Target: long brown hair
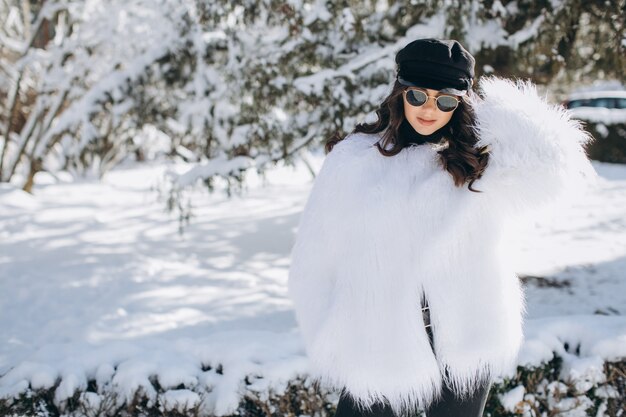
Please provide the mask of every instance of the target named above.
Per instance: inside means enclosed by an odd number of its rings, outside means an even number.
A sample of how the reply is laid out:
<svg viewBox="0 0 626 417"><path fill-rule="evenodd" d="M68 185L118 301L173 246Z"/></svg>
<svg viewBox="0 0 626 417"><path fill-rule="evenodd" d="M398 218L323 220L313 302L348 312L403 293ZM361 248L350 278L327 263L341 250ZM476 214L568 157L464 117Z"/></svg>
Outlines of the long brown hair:
<svg viewBox="0 0 626 417"><path fill-rule="evenodd" d="M440 129L445 129L443 135L449 146L439 151L441 166L452 175L455 185L459 187L469 181L468 190L475 192L483 192L472 188L473 183L481 177L488 163L489 156L486 147L476 148L474 146L478 140L475 131L472 127L475 116L468 99L475 93L470 89L466 96L462 96L458 107L454 112L450 121ZM376 111L378 120L372 123L358 123L351 133L375 133L384 132L380 142L376 143L379 152L385 156L394 156L407 146L397 134L404 117L403 91L407 88L396 80L390 94L385 98ZM330 152L335 144L344 139L337 132L325 142L325 149L326 153ZM388 145L393 145L387 151Z"/></svg>

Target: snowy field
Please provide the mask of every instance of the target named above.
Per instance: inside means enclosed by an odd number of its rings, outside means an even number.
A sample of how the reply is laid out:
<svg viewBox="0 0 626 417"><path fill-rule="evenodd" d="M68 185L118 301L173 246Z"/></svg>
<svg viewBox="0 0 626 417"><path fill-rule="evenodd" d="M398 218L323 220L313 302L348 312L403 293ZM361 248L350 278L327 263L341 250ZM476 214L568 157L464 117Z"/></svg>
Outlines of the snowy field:
<svg viewBox="0 0 626 417"><path fill-rule="evenodd" d="M165 211L153 188L166 167L165 163L123 166L109 173L102 182L94 180L64 181L40 174L32 196L4 184L0 189L0 376L0 396L12 396L28 388L48 388L61 378L55 397L60 402L93 379L129 397L139 385L155 396L150 380L156 379L167 392L163 398L173 403L201 401L198 393L209 391L203 399L207 409L218 415L233 412L239 400L241 382L247 375L251 389L280 388L290 379L307 372L307 363L286 288L290 251L299 216L311 186L311 176L305 168L278 167L269 173L267 185L252 176L247 194L231 198L198 190L194 192L194 219L180 236L176 216ZM517 242L521 252L515 259L517 272L528 280L526 341L520 356L520 365L551 359L553 349L565 357L565 372L592 374L604 360L626 356L626 166L593 162L601 178L599 189L567 213L547 216L523 229ZM581 347L576 355L564 351L563 343ZM310 159L317 169L322 159L319 153Z"/></svg>

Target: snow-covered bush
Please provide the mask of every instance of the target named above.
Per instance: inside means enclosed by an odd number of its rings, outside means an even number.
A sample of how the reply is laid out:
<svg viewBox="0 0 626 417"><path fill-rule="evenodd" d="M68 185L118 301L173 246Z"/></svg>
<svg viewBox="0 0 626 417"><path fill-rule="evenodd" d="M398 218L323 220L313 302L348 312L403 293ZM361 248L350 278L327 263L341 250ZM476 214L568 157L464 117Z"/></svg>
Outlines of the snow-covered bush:
<svg viewBox="0 0 626 417"><path fill-rule="evenodd" d="M519 367L515 378L495 382L491 387L484 415L496 417L540 417L544 416L563 417L622 417L626 409L626 361L601 363L598 373L579 375L575 378L562 378L562 359L556 356L551 361L540 366L524 368ZM211 412L215 402L220 400L211 391L199 386L193 388L182 385L175 389L161 388L155 377L149 389L138 389L126 399L110 388L104 388L95 381L90 381L86 390L78 391L62 402L55 401L55 392L60 382L47 389L29 389L17 398L10 400L0 400L0 415L56 415L61 412L69 416L88 416L99 417L124 415L131 416L147 415L154 416L223 416ZM272 385L272 381L264 381L262 391L254 381L263 381L262 376L247 377L242 381L238 408L230 416L252 415L265 417L291 415L298 416L333 416L337 404L338 393L321 388L305 377L292 380L285 384ZM148 396L147 391L155 393Z"/></svg>

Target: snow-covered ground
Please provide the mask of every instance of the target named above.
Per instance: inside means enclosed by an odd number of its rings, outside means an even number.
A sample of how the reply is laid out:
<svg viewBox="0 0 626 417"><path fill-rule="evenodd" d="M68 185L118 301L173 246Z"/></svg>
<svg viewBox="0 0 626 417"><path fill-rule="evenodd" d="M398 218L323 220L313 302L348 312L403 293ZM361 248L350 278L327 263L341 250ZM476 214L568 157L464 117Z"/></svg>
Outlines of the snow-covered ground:
<svg viewBox="0 0 626 417"><path fill-rule="evenodd" d="M165 211L152 188L166 167L165 163L118 167L100 182L93 180L59 181L41 174L32 196L5 184L0 187L0 371L0 397L13 395L27 388L50 387L59 377L63 380L55 395L59 402L94 379L129 397L141 385L154 397L149 378L156 379L163 388L172 390L162 397L175 403L204 401L206 409L219 415L232 412L238 403L241 382L247 374L251 389L264 390L270 383L275 389L308 369L286 288L290 251L299 216L311 186L311 177L305 168L278 167L268 174L269 185L252 176L248 193L230 198L197 190L194 194L194 219L180 236L176 216ZM551 359L553 349L566 357L566 373L588 372L604 359L626 357L626 166L593 162L601 178L599 189L569 211L546 217L523 229L516 243L522 249L514 260L519 274L549 279L530 278L526 291L528 306L526 341L520 356L520 364ZM565 340L581 348L575 356L563 350ZM317 169L322 159L319 153L310 160Z"/></svg>

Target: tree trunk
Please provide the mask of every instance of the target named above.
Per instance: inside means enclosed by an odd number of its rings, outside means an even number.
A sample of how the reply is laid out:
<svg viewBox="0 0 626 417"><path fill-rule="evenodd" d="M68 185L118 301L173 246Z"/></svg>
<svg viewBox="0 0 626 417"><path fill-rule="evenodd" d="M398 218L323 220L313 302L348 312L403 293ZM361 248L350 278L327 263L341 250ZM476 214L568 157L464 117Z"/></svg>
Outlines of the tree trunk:
<svg viewBox="0 0 626 417"><path fill-rule="evenodd" d="M37 172L41 171L42 167L42 159L34 159L36 160L31 160L29 173L26 181L22 189L24 191L32 194L32 190L34 183L34 177Z"/></svg>

